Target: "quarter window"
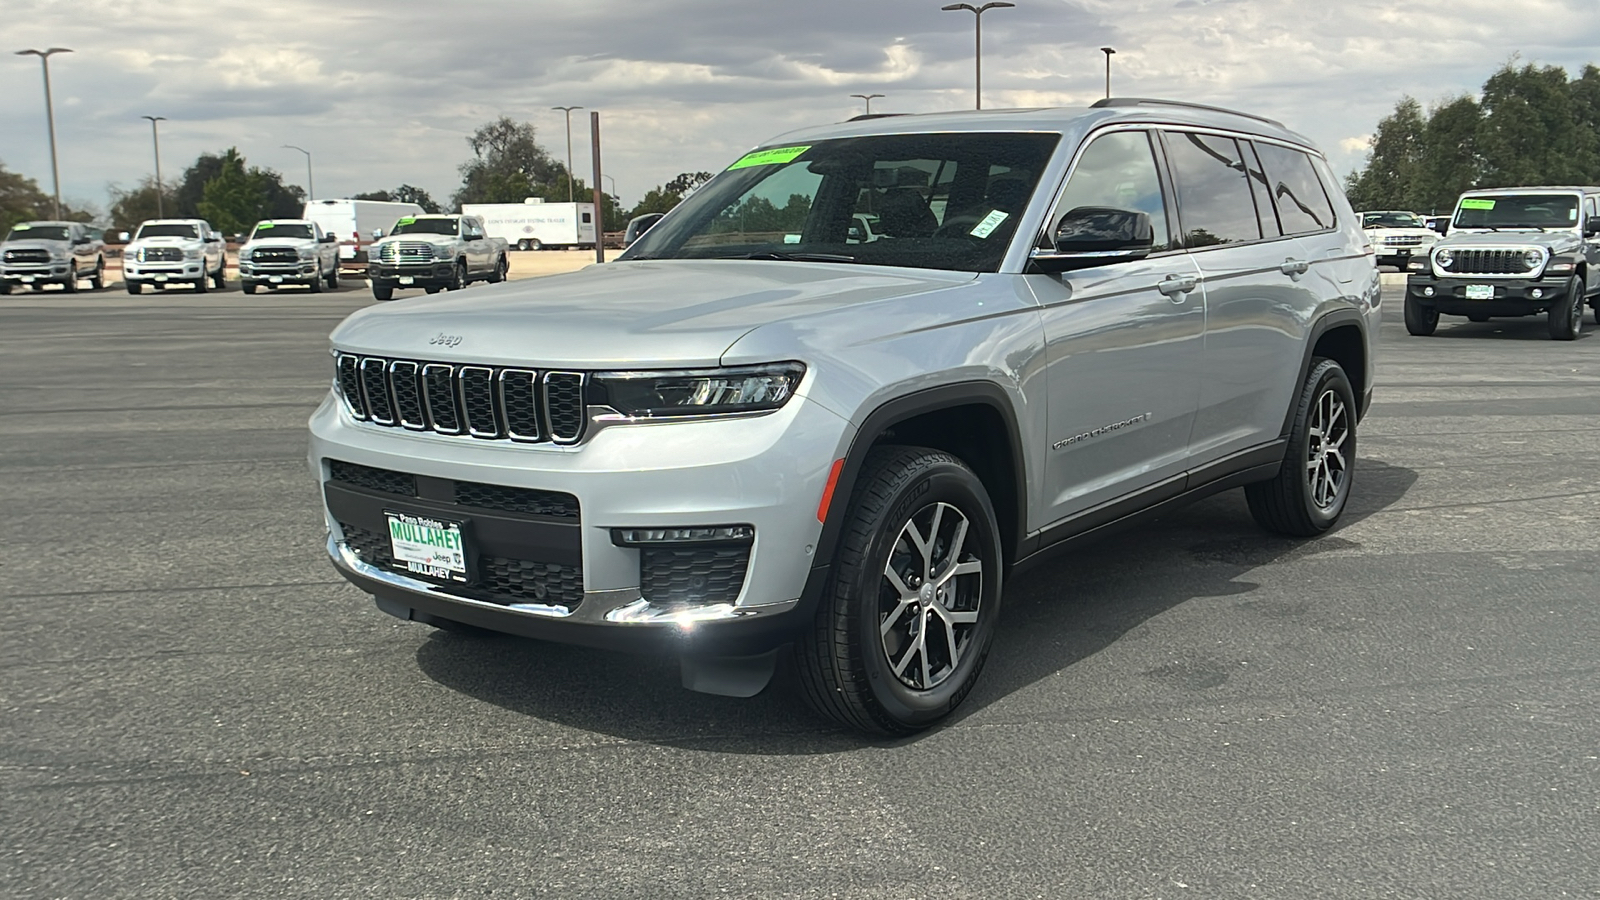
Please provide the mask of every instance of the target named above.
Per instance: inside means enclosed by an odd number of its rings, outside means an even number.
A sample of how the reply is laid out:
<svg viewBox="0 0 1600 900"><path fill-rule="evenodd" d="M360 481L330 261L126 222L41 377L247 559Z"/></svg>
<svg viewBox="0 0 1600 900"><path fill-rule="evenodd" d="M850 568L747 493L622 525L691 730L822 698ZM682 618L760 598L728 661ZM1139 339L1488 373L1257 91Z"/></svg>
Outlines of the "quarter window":
<svg viewBox="0 0 1600 900"><path fill-rule="evenodd" d="M1259 144L1258 148L1281 223L1285 234L1300 234L1326 230L1334 227L1334 211L1326 192L1318 179L1310 157L1303 152L1271 144Z"/></svg>
<svg viewBox="0 0 1600 900"><path fill-rule="evenodd" d="M1173 172L1186 247L1201 247L1258 240L1262 235L1246 172L1236 140L1228 137L1182 132L1169 132L1166 139L1167 156Z"/></svg>
<svg viewBox="0 0 1600 900"><path fill-rule="evenodd" d="M1249 141L1240 141L1241 147L1243 151L1260 227L1264 236L1269 238L1278 236L1284 233L1272 204L1270 187L1255 148Z"/></svg>
<svg viewBox="0 0 1600 900"><path fill-rule="evenodd" d="M1149 216L1153 231L1156 251L1169 250L1172 246L1161 186L1157 173L1148 133L1143 131L1119 131L1099 136L1083 152L1065 188L1057 208L1059 215L1080 207L1105 207L1142 212Z"/></svg>

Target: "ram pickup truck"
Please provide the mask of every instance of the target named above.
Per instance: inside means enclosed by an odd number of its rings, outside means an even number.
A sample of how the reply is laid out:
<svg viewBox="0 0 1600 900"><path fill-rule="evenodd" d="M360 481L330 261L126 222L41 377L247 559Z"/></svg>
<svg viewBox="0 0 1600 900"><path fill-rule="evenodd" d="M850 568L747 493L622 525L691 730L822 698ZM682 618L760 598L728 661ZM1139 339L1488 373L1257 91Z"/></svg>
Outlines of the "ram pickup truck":
<svg viewBox="0 0 1600 900"><path fill-rule="evenodd" d="M418 215L399 218L391 232L368 249L368 275L376 300L390 300L397 288L421 287L430 294L446 289L458 290L475 281L502 282L508 271L508 245L504 239L487 237L481 217L467 215Z"/></svg>
<svg viewBox="0 0 1600 900"><path fill-rule="evenodd" d="M1360 213L1363 230L1374 251L1378 265L1394 265L1404 270L1412 257L1424 255L1440 237L1438 232L1428 227L1423 219L1414 213L1402 211L1369 211Z"/></svg>
<svg viewBox="0 0 1600 900"><path fill-rule="evenodd" d="M265 286L271 289L287 284L303 284L313 293L338 286L339 262L339 246L336 236L323 230L318 223L308 220L264 220L258 222L239 252L239 268L242 291L247 294L255 293L258 287Z"/></svg>
<svg viewBox="0 0 1600 900"><path fill-rule="evenodd" d="M147 283L159 289L175 283L193 284L197 293L205 293L210 286L221 290L225 285L226 248L223 239L206 221L199 219L162 219L142 222L130 243L124 248L123 277L128 294L140 294Z"/></svg>
<svg viewBox="0 0 1600 900"><path fill-rule="evenodd" d="M13 226L0 245L0 294L9 294L14 287L28 286L37 291L51 283L61 284L66 292L77 292L80 279L88 278L96 291L104 285L104 244L81 223L56 221L21 222Z"/></svg>

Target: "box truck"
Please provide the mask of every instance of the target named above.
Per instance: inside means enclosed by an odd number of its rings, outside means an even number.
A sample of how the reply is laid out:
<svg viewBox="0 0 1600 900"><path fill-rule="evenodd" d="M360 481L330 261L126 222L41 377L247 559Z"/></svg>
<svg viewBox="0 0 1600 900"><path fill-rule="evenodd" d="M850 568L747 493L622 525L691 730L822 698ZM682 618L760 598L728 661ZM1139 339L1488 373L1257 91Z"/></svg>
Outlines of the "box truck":
<svg viewBox="0 0 1600 900"><path fill-rule="evenodd" d="M306 202L303 218L317 223L322 229L338 237L341 268L363 268L366 262L365 246L375 241L374 232L388 233L398 219L404 216L422 215L425 211L416 203L341 199L327 199Z"/></svg>
<svg viewBox="0 0 1600 900"><path fill-rule="evenodd" d="M462 213L482 217L488 236L506 239L509 246L521 250L564 249L593 249L596 239L593 203L546 203L538 198L528 198L522 203L482 204L462 204Z"/></svg>

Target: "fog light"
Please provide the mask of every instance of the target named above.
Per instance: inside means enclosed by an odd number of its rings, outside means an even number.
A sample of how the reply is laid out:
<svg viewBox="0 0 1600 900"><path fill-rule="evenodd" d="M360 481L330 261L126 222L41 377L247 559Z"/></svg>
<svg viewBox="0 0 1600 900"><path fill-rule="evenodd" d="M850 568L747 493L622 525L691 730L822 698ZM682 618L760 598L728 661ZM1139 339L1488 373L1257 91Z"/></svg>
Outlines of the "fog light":
<svg viewBox="0 0 1600 900"><path fill-rule="evenodd" d="M1529 293L1530 297L1534 299L1540 299L1544 296L1544 292L1542 288L1532 288Z"/></svg>
<svg viewBox="0 0 1600 900"><path fill-rule="evenodd" d="M1424 287L1422 292L1424 296L1429 297L1433 297L1435 294L1435 288L1430 286L1428 287Z"/></svg>
<svg viewBox="0 0 1600 900"><path fill-rule="evenodd" d="M613 543L619 546L632 547L671 544L735 543L749 543L753 541L754 529L749 525L722 525L650 529L644 528L615 528L611 531Z"/></svg>

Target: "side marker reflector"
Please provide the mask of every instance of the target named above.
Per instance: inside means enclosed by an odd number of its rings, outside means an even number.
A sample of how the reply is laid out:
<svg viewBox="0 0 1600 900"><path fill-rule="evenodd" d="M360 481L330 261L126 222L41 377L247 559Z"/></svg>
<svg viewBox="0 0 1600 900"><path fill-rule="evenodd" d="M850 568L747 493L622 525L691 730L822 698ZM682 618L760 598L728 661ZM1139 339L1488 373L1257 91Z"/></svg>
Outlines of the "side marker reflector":
<svg viewBox="0 0 1600 900"><path fill-rule="evenodd" d="M817 514L818 522L825 522L841 470L844 462L843 458L834 461L823 491Z"/></svg>

